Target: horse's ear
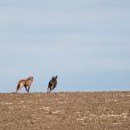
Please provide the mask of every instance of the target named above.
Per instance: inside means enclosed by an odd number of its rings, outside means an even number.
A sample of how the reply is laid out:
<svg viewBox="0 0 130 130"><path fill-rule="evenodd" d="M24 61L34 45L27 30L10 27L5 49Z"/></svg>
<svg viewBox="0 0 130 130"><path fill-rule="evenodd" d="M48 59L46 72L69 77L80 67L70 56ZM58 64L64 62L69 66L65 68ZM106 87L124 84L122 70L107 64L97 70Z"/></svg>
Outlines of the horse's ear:
<svg viewBox="0 0 130 130"><path fill-rule="evenodd" d="M59 76L55 76L55 79L59 78L57 77Z"/></svg>
<svg viewBox="0 0 130 130"><path fill-rule="evenodd" d="M53 75L52 79L56 78L54 77Z"/></svg>
<svg viewBox="0 0 130 130"><path fill-rule="evenodd" d="M28 77L33 80L33 76Z"/></svg>

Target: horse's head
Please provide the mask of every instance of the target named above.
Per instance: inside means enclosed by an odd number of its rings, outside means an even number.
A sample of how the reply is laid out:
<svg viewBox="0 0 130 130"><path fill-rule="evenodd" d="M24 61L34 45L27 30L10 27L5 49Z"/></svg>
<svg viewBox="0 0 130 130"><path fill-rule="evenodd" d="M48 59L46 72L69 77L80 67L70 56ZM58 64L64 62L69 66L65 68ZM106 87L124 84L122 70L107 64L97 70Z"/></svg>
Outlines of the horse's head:
<svg viewBox="0 0 130 130"><path fill-rule="evenodd" d="M55 79L59 78L57 77L59 76L55 76Z"/></svg>
<svg viewBox="0 0 130 130"><path fill-rule="evenodd" d="M33 76L30 76L29 78L32 82L34 78L33 77Z"/></svg>

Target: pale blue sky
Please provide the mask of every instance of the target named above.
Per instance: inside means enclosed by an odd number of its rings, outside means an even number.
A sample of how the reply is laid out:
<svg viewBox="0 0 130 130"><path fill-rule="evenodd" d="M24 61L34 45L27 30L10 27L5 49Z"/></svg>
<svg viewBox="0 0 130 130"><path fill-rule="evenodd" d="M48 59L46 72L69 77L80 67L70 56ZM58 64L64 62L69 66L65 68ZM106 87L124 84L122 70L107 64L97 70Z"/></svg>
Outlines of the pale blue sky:
<svg viewBox="0 0 130 130"><path fill-rule="evenodd" d="M50 0L47 1L43 0L24 0L20 1L16 0L0 0L0 92L14 92L19 79L29 77L27 76L33 75L35 79L30 92L46 92L48 81L54 75L58 75L58 85L55 91L87 91L130 90L130 0L121 1L123 0L110 0L106 1L102 0Z"/></svg>

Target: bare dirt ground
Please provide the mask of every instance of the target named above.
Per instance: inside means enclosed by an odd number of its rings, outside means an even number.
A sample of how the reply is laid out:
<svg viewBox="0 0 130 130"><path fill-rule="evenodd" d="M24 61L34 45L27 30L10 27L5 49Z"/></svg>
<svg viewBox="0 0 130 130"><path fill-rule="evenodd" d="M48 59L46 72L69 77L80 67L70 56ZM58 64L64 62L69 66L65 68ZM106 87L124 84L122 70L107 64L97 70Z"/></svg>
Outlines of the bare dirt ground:
<svg viewBox="0 0 130 130"><path fill-rule="evenodd" d="M0 94L0 130L130 130L130 92L92 92L94 93L88 92L77 92L71 93L66 92L62 93L58 93L48 94L44 93L22 94Z"/></svg>

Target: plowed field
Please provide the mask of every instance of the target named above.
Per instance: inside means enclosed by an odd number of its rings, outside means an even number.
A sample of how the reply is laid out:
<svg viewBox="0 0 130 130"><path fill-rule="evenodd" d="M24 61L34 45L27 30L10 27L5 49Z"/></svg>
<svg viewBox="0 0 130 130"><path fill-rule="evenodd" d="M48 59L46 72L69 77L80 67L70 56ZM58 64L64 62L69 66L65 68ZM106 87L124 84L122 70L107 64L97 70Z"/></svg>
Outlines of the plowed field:
<svg viewBox="0 0 130 130"><path fill-rule="evenodd" d="M49 94L45 93L15 94L11 93L5 94L0 94L0 130L130 130L130 92L66 92L56 93Z"/></svg>

